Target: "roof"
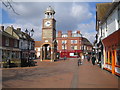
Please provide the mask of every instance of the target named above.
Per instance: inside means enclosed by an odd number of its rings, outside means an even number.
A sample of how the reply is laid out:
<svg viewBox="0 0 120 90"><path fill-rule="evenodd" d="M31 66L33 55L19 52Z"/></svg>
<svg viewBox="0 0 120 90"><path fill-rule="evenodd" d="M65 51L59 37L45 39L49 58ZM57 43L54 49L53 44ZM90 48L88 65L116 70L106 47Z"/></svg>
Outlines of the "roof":
<svg viewBox="0 0 120 90"><path fill-rule="evenodd" d="M2 31L2 35L10 38L16 39L18 39L8 33L4 31ZM1 33L0 32L0 34L1 34Z"/></svg>
<svg viewBox="0 0 120 90"><path fill-rule="evenodd" d="M82 40L84 45L88 45L92 46L92 45L88 39L83 37L82 36Z"/></svg>
<svg viewBox="0 0 120 90"><path fill-rule="evenodd" d="M112 3L98 3L100 4L96 4L97 12L97 18L96 16L97 20L101 20L99 21L103 20L103 19L106 14L106 13L112 5Z"/></svg>
<svg viewBox="0 0 120 90"><path fill-rule="evenodd" d="M16 34L22 39L27 39L33 41L34 39L29 36L31 35L27 35L29 34L23 32L20 30L13 29Z"/></svg>
<svg viewBox="0 0 120 90"><path fill-rule="evenodd" d="M118 5L120 4L120 0L119 2L113 2L112 4L106 13L104 17L104 18L101 23L105 23L104 22L109 16L117 6L120 7Z"/></svg>
<svg viewBox="0 0 120 90"><path fill-rule="evenodd" d="M22 32L26 37L28 40L34 41L34 39L30 37L31 36L26 33Z"/></svg>
<svg viewBox="0 0 120 90"><path fill-rule="evenodd" d="M41 41L35 41L35 47L40 47L41 45Z"/></svg>

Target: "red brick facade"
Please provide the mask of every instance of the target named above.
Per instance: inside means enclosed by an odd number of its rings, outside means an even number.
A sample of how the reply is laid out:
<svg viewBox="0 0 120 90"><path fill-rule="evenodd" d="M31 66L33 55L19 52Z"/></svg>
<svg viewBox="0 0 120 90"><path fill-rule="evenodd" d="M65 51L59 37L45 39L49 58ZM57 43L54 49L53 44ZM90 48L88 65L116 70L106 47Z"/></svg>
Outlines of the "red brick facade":
<svg viewBox="0 0 120 90"><path fill-rule="evenodd" d="M73 32L69 30L67 33L68 34L62 34L62 31L58 31L58 35L56 39L57 41L58 46L57 44L57 50L60 54L60 57L64 57L65 56L71 58L77 57L78 52L79 53L83 53L83 51L88 50L86 51L92 50L92 46L90 42L85 38L84 39L81 34L80 31L75 32L77 33L71 33ZM73 34L76 35L81 35L81 36L73 36ZM74 55L72 56L69 55L71 54L74 53Z"/></svg>

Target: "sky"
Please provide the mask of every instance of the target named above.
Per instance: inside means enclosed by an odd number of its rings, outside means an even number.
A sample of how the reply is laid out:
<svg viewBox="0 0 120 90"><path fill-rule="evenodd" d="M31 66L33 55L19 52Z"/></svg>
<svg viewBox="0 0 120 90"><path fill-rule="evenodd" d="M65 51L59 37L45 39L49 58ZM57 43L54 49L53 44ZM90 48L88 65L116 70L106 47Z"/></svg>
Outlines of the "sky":
<svg viewBox="0 0 120 90"><path fill-rule="evenodd" d="M6 26L5 27L13 25L15 29L16 28L18 27L22 28L22 31L25 31L26 27L29 31L33 28L35 32L33 38L36 40L34 41L39 41L41 40L42 26L42 21L44 17L44 11L45 11L47 7L51 6L55 11L56 27L56 31L60 31L59 30L63 31L63 33L67 33L67 30L71 30L74 32L78 30L80 30L81 34L89 40L92 44L95 39L95 36L96 32L95 28L96 20L96 3L100 3L98 2L12 2L12 5L15 10L19 15L15 14L11 9L7 8L3 5L2 6L0 9L0 10L2 14L2 25Z"/></svg>

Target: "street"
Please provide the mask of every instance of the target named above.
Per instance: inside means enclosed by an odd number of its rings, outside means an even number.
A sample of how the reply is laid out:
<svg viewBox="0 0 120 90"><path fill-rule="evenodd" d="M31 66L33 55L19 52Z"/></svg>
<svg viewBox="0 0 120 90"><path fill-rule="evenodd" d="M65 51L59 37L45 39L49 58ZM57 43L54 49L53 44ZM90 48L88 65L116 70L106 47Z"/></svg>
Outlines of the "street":
<svg viewBox="0 0 120 90"><path fill-rule="evenodd" d="M99 66L95 65L94 66L90 63L85 60L84 59L83 64L78 67L77 63L77 59L68 59L66 60L64 62L64 60L53 62L46 62L48 61L40 62L41 61L37 60L37 66L31 67L26 67L8 68L3 68L2 75L3 73L3 80L2 84L3 88L118 88L118 77L106 71L99 68Z"/></svg>

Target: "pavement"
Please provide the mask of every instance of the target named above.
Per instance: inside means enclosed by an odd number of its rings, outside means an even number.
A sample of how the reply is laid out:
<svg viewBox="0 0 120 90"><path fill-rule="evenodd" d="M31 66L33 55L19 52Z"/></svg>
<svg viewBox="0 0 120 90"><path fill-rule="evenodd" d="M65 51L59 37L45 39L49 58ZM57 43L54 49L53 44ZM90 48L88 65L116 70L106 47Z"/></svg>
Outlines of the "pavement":
<svg viewBox="0 0 120 90"><path fill-rule="evenodd" d="M98 65L92 65L91 62L87 62L86 60L83 60L83 64L78 67L77 64L77 60L79 59L68 59L66 60L61 60L54 62L40 62L40 60L36 60L37 62L37 66L31 67L27 67L9 68L3 68L2 71L2 87L5 88L118 88L118 79L120 78L106 71L101 69Z"/></svg>

